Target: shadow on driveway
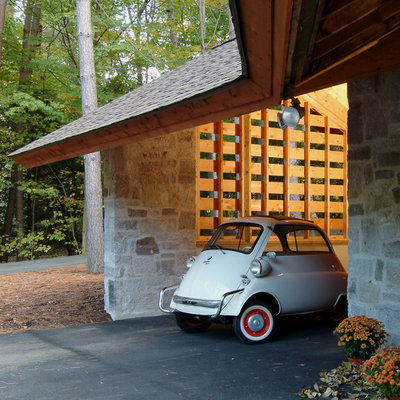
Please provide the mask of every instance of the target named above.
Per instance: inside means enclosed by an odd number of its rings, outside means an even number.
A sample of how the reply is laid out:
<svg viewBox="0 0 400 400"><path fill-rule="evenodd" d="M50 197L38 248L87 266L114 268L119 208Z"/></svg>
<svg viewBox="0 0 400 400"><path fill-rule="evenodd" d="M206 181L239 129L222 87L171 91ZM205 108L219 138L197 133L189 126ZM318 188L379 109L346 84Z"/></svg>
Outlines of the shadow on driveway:
<svg viewBox="0 0 400 400"><path fill-rule="evenodd" d="M0 336L0 399L108 399L185 400L189 399L242 400L258 399L269 400L281 400L301 399L296 395L302 386L312 384L318 380L318 371L337 367L344 358L343 352L336 346L336 339L332 333L333 327L318 321L305 323L293 321L283 323L280 334L274 342L257 345L245 345L236 339L231 326L214 325L205 333L192 335L181 332L176 326L174 316L160 316L85 326L37 331L27 331L23 333Z"/></svg>

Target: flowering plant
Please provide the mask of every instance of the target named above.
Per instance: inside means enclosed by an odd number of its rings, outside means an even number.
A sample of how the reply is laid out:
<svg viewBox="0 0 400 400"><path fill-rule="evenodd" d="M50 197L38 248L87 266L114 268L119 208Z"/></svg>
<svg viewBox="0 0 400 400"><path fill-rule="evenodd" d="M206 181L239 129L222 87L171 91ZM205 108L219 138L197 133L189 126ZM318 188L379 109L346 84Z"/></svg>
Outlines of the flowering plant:
<svg viewBox="0 0 400 400"><path fill-rule="evenodd" d="M382 323L375 319L364 316L357 316L347 318L340 323L333 333L338 337L338 345L344 348L344 350L348 357L355 358L369 358L374 355L377 349L384 343L385 339L388 334L383 330L384 326Z"/></svg>
<svg viewBox="0 0 400 400"><path fill-rule="evenodd" d="M364 363L363 372L367 381L377 387L378 390L386 395L400 395L400 346L392 346L388 349L384 348L378 353Z"/></svg>

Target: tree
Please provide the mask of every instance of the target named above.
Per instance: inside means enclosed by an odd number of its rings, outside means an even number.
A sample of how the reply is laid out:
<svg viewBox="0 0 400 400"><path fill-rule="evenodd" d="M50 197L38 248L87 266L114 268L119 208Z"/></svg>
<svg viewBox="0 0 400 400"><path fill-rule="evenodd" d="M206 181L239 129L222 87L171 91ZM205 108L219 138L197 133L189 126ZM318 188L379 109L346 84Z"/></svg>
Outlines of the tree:
<svg viewBox="0 0 400 400"><path fill-rule="evenodd" d="M85 181L85 206L88 259L88 273L101 273L104 269L104 239L103 222L101 172L101 158L99 152L84 155ZM97 107L97 98L96 79L94 62L93 41L93 35L91 27L91 4L90 0L76 0L77 18L77 26L79 53L80 72L82 92L82 115L84 116L94 111Z"/></svg>
<svg viewBox="0 0 400 400"><path fill-rule="evenodd" d="M40 0L27 0L25 11L25 20L23 34L21 63L19 69L19 77L18 90L24 90L29 84L29 80L32 74L32 70L30 63L35 52L38 46L41 10L41 4ZM23 236L24 230L24 214L23 193L19 186L23 179L23 169L16 164L14 164L11 171L11 184L9 193L7 210L5 216L2 232L3 236L2 243L8 240L11 233L13 213L15 212L19 234ZM16 130L20 135L24 135L26 127L21 121L16 124ZM8 261L8 253L4 253L1 260Z"/></svg>
<svg viewBox="0 0 400 400"><path fill-rule="evenodd" d="M5 19L6 12L7 0L0 0L0 67L1 69L2 57L3 39L3 35Z"/></svg>
<svg viewBox="0 0 400 400"><path fill-rule="evenodd" d="M0 260L7 261L7 252L13 257L18 255L31 258L43 256L47 252L52 255L76 254L80 252L83 206L83 159L79 158L29 170L22 170L6 156L13 150L55 130L80 116L82 105L76 29L76 3L69 0L0 0L0 7L7 5L7 13L1 38L3 42L0 73L0 220L2 224L0 234ZM176 67L199 54L201 50L201 26L198 0L94 0L91 9L98 104L102 105L149 81L160 74ZM209 48L226 40L228 36L228 17L227 0L204 0L205 9L203 25L205 29L203 37L204 47ZM17 189L19 189L19 230L15 211Z"/></svg>

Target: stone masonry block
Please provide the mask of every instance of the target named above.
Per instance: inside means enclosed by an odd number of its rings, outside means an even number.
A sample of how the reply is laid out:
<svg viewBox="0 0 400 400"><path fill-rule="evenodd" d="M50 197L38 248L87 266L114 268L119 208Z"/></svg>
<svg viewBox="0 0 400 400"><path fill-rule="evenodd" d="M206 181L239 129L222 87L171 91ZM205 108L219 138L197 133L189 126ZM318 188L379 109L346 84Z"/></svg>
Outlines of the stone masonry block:
<svg viewBox="0 0 400 400"><path fill-rule="evenodd" d="M382 111L380 111L374 110L374 117L376 118L369 120L369 124L366 124L366 139L369 140L374 140L378 138L387 137L388 135L388 123Z"/></svg>
<svg viewBox="0 0 400 400"><path fill-rule="evenodd" d="M379 224L379 234L383 242L392 242L394 238L399 237L400 239L400 219L399 217L396 221L395 219L390 222L384 223Z"/></svg>
<svg viewBox="0 0 400 400"><path fill-rule="evenodd" d="M377 224L373 218L364 218L361 223L361 231L362 245L361 250L362 248L363 253L367 254L376 255L380 254L380 239L378 233Z"/></svg>
<svg viewBox="0 0 400 400"><path fill-rule="evenodd" d="M383 253L386 257L394 259L400 259L400 241L392 241L394 242L384 243L383 246Z"/></svg>
<svg viewBox="0 0 400 400"><path fill-rule="evenodd" d="M386 277L385 286L388 288L398 292L400 291L400 262L391 262L386 264Z"/></svg>
<svg viewBox="0 0 400 400"><path fill-rule="evenodd" d="M143 218L147 217L147 210L141 209L136 209L128 208L128 216L130 217L134 217Z"/></svg>
<svg viewBox="0 0 400 400"><path fill-rule="evenodd" d="M363 303L371 303L375 304L379 303L380 297L381 288L380 285L377 285L370 281L360 281L358 285L358 289L357 293L359 301Z"/></svg>
<svg viewBox="0 0 400 400"><path fill-rule="evenodd" d="M180 216L179 217L179 229L182 230L191 229L195 229L195 213L193 212L181 212Z"/></svg>
<svg viewBox="0 0 400 400"><path fill-rule="evenodd" d="M400 187L397 187L392 190L393 195L393 199L396 204L399 204L400 202Z"/></svg>
<svg viewBox="0 0 400 400"><path fill-rule="evenodd" d="M349 200L357 198L361 195L362 191L362 176L363 178L362 170L361 166L355 165L349 165L348 174L348 196Z"/></svg>
<svg viewBox="0 0 400 400"><path fill-rule="evenodd" d="M387 152L379 155L378 157L378 161L379 165L383 167L394 166L399 166L400 164L400 151L390 151L392 152Z"/></svg>
<svg viewBox="0 0 400 400"><path fill-rule="evenodd" d="M178 215L178 213L177 209L173 208L166 208L162 209L162 216L174 216Z"/></svg>
<svg viewBox="0 0 400 400"><path fill-rule="evenodd" d="M158 262L158 271L163 274L174 275L175 271L175 267L176 263L174 259L163 259Z"/></svg>
<svg viewBox="0 0 400 400"><path fill-rule="evenodd" d="M193 184L194 186L195 180L195 159L191 159L193 160L181 160L179 164L179 168L178 181L179 184Z"/></svg>
<svg viewBox="0 0 400 400"><path fill-rule="evenodd" d="M128 198L129 194L129 179L128 175L126 175L116 174L115 197L120 198Z"/></svg>
<svg viewBox="0 0 400 400"><path fill-rule="evenodd" d="M349 216L357 216L364 215L364 211L363 206L362 204L353 204L349 206L349 208L348 212Z"/></svg>
<svg viewBox="0 0 400 400"><path fill-rule="evenodd" d="M145 237L145 238L137 240L136 243L136 254L141 255L150 255L157 254L159 253L159 249L155 239L153 238L155 237Z"/></svg>
<svg viewBox="0 0 400 400"><path fill-rule="evenodd" d="M136 220L128 219L126 220L122 220L118 221L117 227L119 230L126 231L131 230L135 230L137 226L137 222Z"/></svg>
<svg viewBox="0 0 400 400"><path fill-rule="evenodd" d="M353 104L349 109L348 114L348 138L349 144L361 144L363 141L363 127L364 125L362 111L363 109L361 103Z"/></svg>
<svg viewBox="0 0 400 400"><path fill-rule="evenodd" d="M365 146L354 149L348 151L348 160L351 161L369 160L371 157L371 150L369 146L365 145Z"/></svg>
<svg viewBox="0 0 400 400"><path fill-rule="evenodd" d="M376 180L387 179L392 179L394 176L394 171L392 170L378 170L376 171L375 172L375 178Z"/></svg>
<svg viewBox="0 0 400 400"><path fill-rule="evenodd" d="M374 179L373 171L373 167L371 164L367 164L364 169L364 176L365 184L368 185L372 183Z"/></svg>
<svg viewBox="0 0 400 400"><path fill-rule="evenodd" d="M375 280L378 281L382 281L383 275L384 261L380 259L378 259L377 262L375 269Z"/></svg>

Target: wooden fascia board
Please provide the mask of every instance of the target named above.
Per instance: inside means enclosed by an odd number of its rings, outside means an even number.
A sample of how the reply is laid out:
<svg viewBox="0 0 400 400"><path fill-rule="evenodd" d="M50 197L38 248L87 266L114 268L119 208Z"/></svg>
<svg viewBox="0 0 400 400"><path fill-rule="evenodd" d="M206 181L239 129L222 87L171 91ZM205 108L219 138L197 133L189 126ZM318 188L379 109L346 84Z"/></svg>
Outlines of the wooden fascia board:
<svg viewBox="0 0 400 400"><path fill-rule="evenodd" d="M30 168L78 156L95 151L103 150L166 134L183 129L191 128L202 124L227 118L274 105L275 99L265 96L252 81L245 81L242 85L225 92L171 109L151 115L107 129L102 130L71 138L61 143L55 143L46 147L13 156L13 159L26 168Z"/></svg>
<svg viewBox="0 0 400 400"><path fill-rule="evenodd" d="M378 73L383 71L400 67L400 52L398 51L400 43L400 29L387 36L370 44L360 51L356 53L303 81L297 84L290 92L291 96L299 95L318 90L353 80L358 79Z"/></svg>
<svg viewBox="0 0 400 400"><path fill-rule="evenodd" d="M284 74L286 66L288 41L292 12L292 0L237 0L235 7L239 16L239 21L234 21L238 26L238 31L240 34L239 45L243 47L244 58L246 59L247 73L247 78L264 91L266 96L275 98L275 105L280 103L282 96L284 84Z"/></svg>

